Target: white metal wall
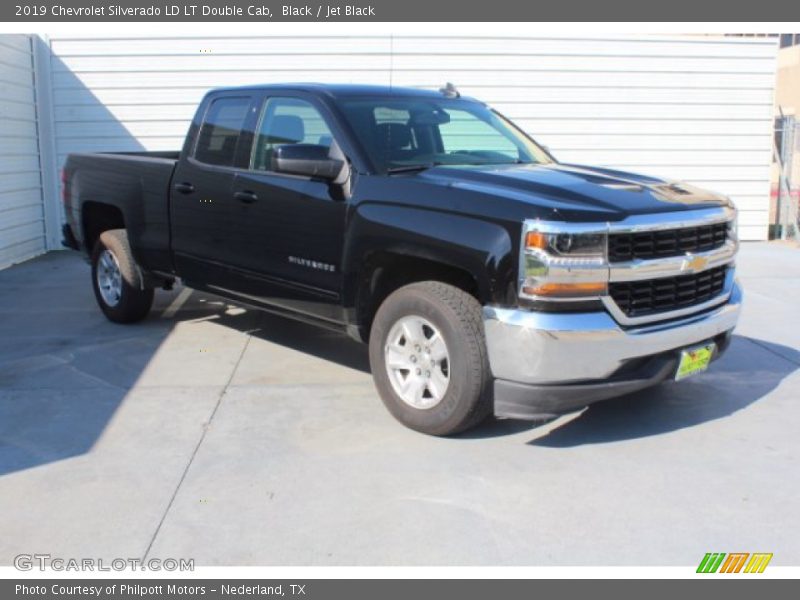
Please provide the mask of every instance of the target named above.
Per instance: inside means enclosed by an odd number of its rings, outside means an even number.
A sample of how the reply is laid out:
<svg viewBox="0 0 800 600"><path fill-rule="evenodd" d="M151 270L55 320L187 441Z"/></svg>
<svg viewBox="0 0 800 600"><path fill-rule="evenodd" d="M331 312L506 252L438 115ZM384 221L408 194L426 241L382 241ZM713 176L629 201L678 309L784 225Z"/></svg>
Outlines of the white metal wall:
<svg viewBox="0 0 800 600"><path fill-rule="evenodd" d="M0 268L22 261L45 251L45 227L39 152L32 49L31 38L23 35L0 35Z"/></svg>
<svg viewBox="0 0 800 600"><path fill-rule="evenodd" d="M463 93L483 99L521 125L563 161L607 166L686 180L731 195L740 209L740 234L743 239L766 239L769 199L769 173L776 46L774 40L677 36L664 37L514 38L495 35L482 37L432 36L241 37L99 38L53 37L51 69L57 158L60 163L69 151L178 149L199 98L211 87L289 81L356 82L437 88L447 81L455 82Z"/></svg>

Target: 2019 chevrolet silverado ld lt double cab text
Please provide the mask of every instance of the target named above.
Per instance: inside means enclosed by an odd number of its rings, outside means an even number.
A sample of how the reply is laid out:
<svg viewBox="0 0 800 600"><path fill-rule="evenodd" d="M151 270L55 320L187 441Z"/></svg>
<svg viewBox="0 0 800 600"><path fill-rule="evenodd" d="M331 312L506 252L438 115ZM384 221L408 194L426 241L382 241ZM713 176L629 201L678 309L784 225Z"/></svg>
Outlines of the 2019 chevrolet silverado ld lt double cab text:
<svg viewBox="0 0 800 600"><path fill-rule="evenodd" d="M742 293L733 273L736 253L735 210L728 198L684 184L609 169L562 164L515 125L479 101L462 97L450 86L440 91L349 85L288 84L213 90L201 102L180 153L143 152L69 155L64 170L65 244L89 253L96 301L110 320L129 324L147 316L156 287L170 287L177 277L189 287L341 331L369 344L370 367L380 396L391 413L407 427L443 436L469 429L491 413L510 418L545 418L703 370L727 348L740 311Z"/></svg>

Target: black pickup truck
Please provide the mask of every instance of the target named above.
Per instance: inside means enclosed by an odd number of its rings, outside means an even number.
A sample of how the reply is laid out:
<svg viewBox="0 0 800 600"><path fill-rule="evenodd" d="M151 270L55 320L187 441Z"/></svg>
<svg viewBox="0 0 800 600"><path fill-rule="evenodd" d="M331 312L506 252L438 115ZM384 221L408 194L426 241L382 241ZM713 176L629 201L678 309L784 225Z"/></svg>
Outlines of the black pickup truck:
<svg viewBox="0 0 800 600"><path fill-rule="evenodd" d="M65 244L90 255L95 296L106 317L121 324L141 320L150 311L155 287L169 288L177 278L189 287L330 328L369 343L370 366L381 398L394 416L411 428L439 436L473 427L490 413L509 418L546 418L671 379L680 379L701 371L726 349L739 314L742 294L733 272L737 243L734 207L728 198L681 183L606 169L562 164L504 116L448 86L439 91L351 85L288 84L213 90L201 102L180 153L70 154L64 167Z"/></svg>

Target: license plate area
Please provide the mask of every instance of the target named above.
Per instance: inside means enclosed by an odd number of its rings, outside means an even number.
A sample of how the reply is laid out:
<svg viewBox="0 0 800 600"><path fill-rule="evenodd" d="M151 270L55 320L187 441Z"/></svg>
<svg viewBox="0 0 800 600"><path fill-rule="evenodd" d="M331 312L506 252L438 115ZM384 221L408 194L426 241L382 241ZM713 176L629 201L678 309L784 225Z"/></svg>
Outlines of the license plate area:
<svg viewBox="0 0 800 600"><path fill-rule="evenodd" d="M710 341L709 343L687 348L681 351L677 370L675 376L675 380L679 381L702 372L707 369L716 351L716 344Z"/></svg>

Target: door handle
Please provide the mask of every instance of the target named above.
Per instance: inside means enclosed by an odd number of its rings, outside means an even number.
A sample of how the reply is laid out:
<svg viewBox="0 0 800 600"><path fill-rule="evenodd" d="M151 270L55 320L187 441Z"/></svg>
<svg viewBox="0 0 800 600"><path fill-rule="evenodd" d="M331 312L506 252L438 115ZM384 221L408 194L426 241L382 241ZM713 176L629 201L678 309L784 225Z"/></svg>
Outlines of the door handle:
<svg viewBox="0 0 800 600"><path fill-rule="evenodd" d="M258 196L254 192L250 191L238 191L234 193L234 198L248 204L256 202L258 200Z"/></svg>
<svg viewBox="0 0 800 600"><path fill-rule="evenodd" d="M191 183L187 182L181 182L174 185L174 189L180 193L185 194L189 194L194 192L195 188Z"/></svg>

